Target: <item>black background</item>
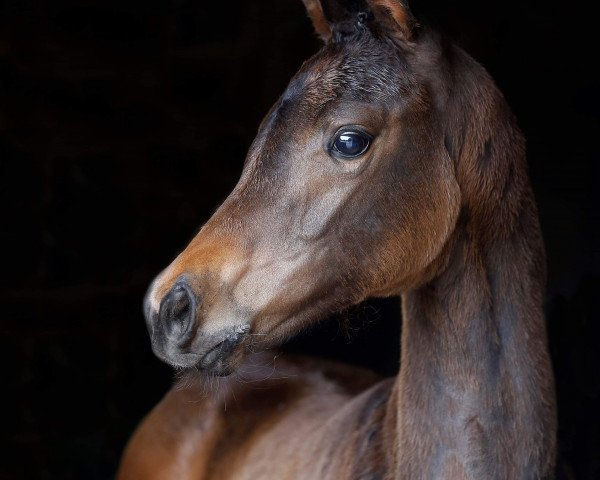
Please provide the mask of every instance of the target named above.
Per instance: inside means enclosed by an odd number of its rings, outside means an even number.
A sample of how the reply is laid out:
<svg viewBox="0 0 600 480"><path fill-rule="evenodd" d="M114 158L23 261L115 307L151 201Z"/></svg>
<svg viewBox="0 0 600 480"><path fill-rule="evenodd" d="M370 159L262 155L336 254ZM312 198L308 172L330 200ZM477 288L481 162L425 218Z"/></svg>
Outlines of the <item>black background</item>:
<svg viewBox="0 0 600 480"><path fill-rule="evenodd" d="M148 283L183 247L235 184L247 149L261 119L303 61L320 47L299 0L160 1L156 0L11 0L0 3L0 273L0 346L2 417L0 478L103 479L113 476L123 445L137 423L170 386L172 373L151 354L141 313L141 299ZM490 70L515 111L528 140L530 172L538 200L549 260L547 311L560 408L560 478L600 479L600 368L598 312L599 263L597 226L600 95L598 74L597 19L583 2L512 0L502 2L414 0L414 10L457 41ZM399 312L397 300L380 300L363 305L292 342L287 348L370 366L385 374L393 374L398 366Z"/></svg>

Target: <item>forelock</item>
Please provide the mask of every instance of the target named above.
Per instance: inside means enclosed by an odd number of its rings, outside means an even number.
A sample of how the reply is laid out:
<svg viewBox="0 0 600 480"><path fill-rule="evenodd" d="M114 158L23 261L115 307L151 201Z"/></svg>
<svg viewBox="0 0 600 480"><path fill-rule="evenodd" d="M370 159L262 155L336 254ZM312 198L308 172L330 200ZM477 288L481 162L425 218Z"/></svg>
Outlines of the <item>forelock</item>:
<svg viewBox="0 0 600 480"><path fill-rule="evenodd" d="M381 40L376 39L364 31L363 34L349 41L327 45L314 57L306 63L290 85L284 97L290 98L301 94L303 102L315 107L343 97L359 101L384 101L398 96L403 88L402 72L406 71L406 67L398 56L398 52L390 45Z"/></svg>

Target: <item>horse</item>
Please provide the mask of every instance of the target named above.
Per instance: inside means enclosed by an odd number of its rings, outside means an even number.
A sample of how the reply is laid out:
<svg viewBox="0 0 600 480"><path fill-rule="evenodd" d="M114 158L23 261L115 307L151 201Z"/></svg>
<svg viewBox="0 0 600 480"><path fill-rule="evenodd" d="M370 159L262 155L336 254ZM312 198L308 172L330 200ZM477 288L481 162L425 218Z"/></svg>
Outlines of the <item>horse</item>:
<svg viewBox="0 0 600 480"><path fill-rule="evenodd" d="M554 384L542 305L545 285L545 255L536 206L527 171L524 138L505 99L486 70L461 49L419 22L402 0L303 0L317 34L323 39L323 47L303 65L261 123L236 187L180 255L152 282L144 301L144 311L154 353L184 374L141 424L125 449L118 479L537 479L553 477L557 427ZM400 371L395 378L381 379L366 370L315 359L273 356L269 350L333 311L340 311L371 297L401 296L402 320Z"/></svg>

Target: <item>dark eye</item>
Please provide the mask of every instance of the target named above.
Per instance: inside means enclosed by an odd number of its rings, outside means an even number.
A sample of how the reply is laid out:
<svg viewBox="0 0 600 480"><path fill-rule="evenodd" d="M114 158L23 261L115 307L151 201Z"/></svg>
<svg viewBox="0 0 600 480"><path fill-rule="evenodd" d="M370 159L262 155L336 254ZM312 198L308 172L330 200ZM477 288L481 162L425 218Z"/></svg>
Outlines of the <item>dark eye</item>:
<svg viewBox="0 0 600 480"><path fill-rule="evenodd" d="M351 159L359 157L366 152L370 145L371 140L371 136L361 131L348 129L343 129L338 132L334 138L332 146L332 151L335 155L344 159Z"/></svg>

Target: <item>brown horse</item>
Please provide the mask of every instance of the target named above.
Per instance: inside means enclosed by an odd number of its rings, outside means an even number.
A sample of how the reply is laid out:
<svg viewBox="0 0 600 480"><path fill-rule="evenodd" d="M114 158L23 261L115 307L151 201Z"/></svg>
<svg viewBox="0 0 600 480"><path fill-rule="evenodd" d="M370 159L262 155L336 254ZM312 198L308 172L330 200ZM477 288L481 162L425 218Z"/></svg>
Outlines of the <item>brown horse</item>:
<svg viewBox="0 0 600 480"><path fill-rule="evenodd" d="M554 389L542 307L545 272L543 247L532 190L527 177L524 141L506 102L485 70L467 54L418 24L400 0L305 0L308 12L325 46L307 61L263 121L236 188L190 244L153 283L146 298L145 312L154 352L170 365L191 371L149 415L132 438L122 461L119 479L536 479L553 477L556 421ZM371 296L402 295L403 311L401 370L397 378L380 381L368 372L328 363L291 358L273 361L273 355L253 353L281 342L321 317ZM213 377L227 375L215 389L206 387Z"/></svg>

